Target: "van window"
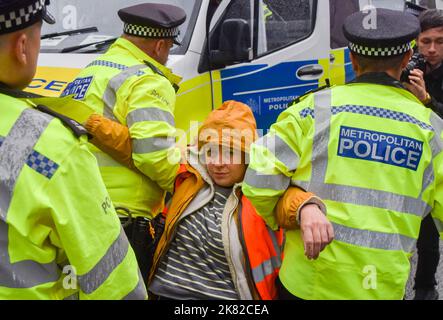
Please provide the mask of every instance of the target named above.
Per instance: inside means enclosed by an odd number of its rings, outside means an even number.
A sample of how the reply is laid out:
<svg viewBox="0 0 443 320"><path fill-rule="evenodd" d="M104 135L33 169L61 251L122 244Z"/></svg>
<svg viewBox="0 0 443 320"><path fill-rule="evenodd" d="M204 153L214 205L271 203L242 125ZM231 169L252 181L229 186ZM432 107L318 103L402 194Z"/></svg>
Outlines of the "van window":
<svg viewBox="0 0 443 320"><path fill-rule="evenodd" d="M367 7L384 8L401 11L405 10L405 0L329 0L330 8L330 41L331 49L346 47L348 42L344 36L342 28L345 18L355 12L369 8ZM427 0L423 1L429 2Z"/></svg>
<svg viewBox="0 0 443 320"><path fill-rule="evenodd" d="M187 48L194 26L197 14L201 5L201 0L164 0L160 1L156 0L149 1L131 0L96 0L92 1L78 0L57 0L51 2L48 9L50 13L54 15L57 23L53 25L43 24L42 29L42 35L64 32L72 30L83 29L89 27L96 27L99 31L76 34L69 36L65 36L51 37L44 40L41 45L41 52L50 53L57 53L62 52L64 48L86 44L118 37L122 34L123 28L123 24L117 14L118 10L122 8L138 4L142 2L159 2L179 6L184 9L187 15L186 21L179 27L180 31L180 39L182 43L182 47L174 47L173 53L181 54L183 50ZM77 50L72 53L79 53L83 51ZM84 49L87 50L92 48L90 47Z"/></svg>
<svg viewBox="0 0 443 320"><path fill-rule="evenodd" d="M215 2L216 6L215 11L209 7L208 15L213 15L211 25L213 24L213 29L209 35L209 46L206 42L203 49L204 53L200 61L198 71L201 73L211 69L217 69L225 67L225 66L248 61L252 58L252 30L254 29L252 4L254 0L234 0L229 2L228 6L217 9L219 2L211 0L210 3ZM216 13L220 10L224 10L220 16Z"/></svg>
<svg viewBox="0 0 443 320"><path fill-rule="evenodd" d="M258 10L258 16L257 55L261 56L300 41L311 34L315 25L316 0L293 0L289 6L287 1L277 0L258 0L259 6L255 9Z"/></svg>
<svg viewBox="0 0 443 320"><path fill-rule="evenodd" d="M360 10L360 5L359 0L330 0L329 4L330 6L330 33L331 49L341 48L347 46L348 42L345 37L342 29L345 18L350 15Z"/></svg>

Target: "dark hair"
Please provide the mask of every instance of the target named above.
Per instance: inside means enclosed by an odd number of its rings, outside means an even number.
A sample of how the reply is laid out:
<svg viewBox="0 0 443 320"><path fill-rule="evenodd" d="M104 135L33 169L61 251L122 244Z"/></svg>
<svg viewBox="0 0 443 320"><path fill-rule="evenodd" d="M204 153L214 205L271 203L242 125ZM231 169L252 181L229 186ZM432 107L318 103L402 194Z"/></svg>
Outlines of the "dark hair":
<svg viewBox="0 0 443 320"><path fill-rule="evenodd" d="M443 12L442 10L434 9L430 9L421 13L419 17L421 29L421 32L423 32L433 28L443 27Z"/></svg>
<svg viewBox="0 0 443 320"><path fill-rule="evenodd" d="M401 63L406 53L404 54L392 57L374 58L364 56L356 54L354 54L358 64L362 71L367 72L380 72L391 69L398 69L401 67Z"/></svg>

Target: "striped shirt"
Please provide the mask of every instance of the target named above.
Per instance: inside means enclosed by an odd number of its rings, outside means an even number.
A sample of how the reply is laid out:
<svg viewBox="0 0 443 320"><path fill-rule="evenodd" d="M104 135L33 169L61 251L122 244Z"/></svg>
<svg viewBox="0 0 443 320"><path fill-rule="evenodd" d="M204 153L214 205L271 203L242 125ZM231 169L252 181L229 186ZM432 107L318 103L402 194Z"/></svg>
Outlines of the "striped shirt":
<svg viewBox="0 0 443 320"><path fill-rule="evenodd" d="M173 299L238 299L238 295L235 289L223 246L221 229L222 215L227 199L232 191L232 188L223 188L216 186L214 198L202 208L181 220L178 226L176 235L171 243L168 251L163 258L152 283L149 289L153 294Z"/></svg>

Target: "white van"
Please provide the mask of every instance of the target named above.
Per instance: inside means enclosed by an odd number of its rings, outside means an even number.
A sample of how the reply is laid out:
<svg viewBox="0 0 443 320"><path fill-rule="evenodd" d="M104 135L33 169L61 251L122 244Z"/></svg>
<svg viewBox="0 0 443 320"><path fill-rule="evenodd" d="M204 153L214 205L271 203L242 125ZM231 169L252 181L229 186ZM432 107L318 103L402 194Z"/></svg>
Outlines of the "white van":
<svg viewBox="0 0 443 320"><path fill-rule="evenodd" d="M343 83L353 77L348 51L341 29L343 20L346 16L369 5L404 10L405 0L163 0L160 2L177 5L185 9L188 18L181 28L181 46L173 48L168 65L177 74L183 77L178 96L176 108L176 126L188 131L191 121L202 121L211 110L227 100L233 99L246 103L253 111L260 129L267 129L292 100L308 91L323 85L328 78L332 84ZM48 96L58 96L77 73L107 48L122 33L122 24L117 15L118 9L147 1L133 0L55 0L48 9L56 16L57 25L44 25L41 52L36 76L28 89L33 92ZM418 4L430 7L443 8L443 0L421 0Z"/></svg>

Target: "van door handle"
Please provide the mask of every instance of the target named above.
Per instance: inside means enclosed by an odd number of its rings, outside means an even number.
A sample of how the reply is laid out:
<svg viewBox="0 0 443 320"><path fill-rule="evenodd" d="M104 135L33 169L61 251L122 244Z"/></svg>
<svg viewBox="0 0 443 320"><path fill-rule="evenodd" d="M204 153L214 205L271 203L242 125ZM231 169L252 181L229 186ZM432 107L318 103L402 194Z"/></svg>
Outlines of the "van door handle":
<svg viewBox="0 0 443 320"><path fill-rule="evenodd" d="M296 74L299 79L304 80L308 80L319 79L323 74L324 70L322 66L320 65L307 65L309 66L300 67L302 68L298 69Z"/></svg>

